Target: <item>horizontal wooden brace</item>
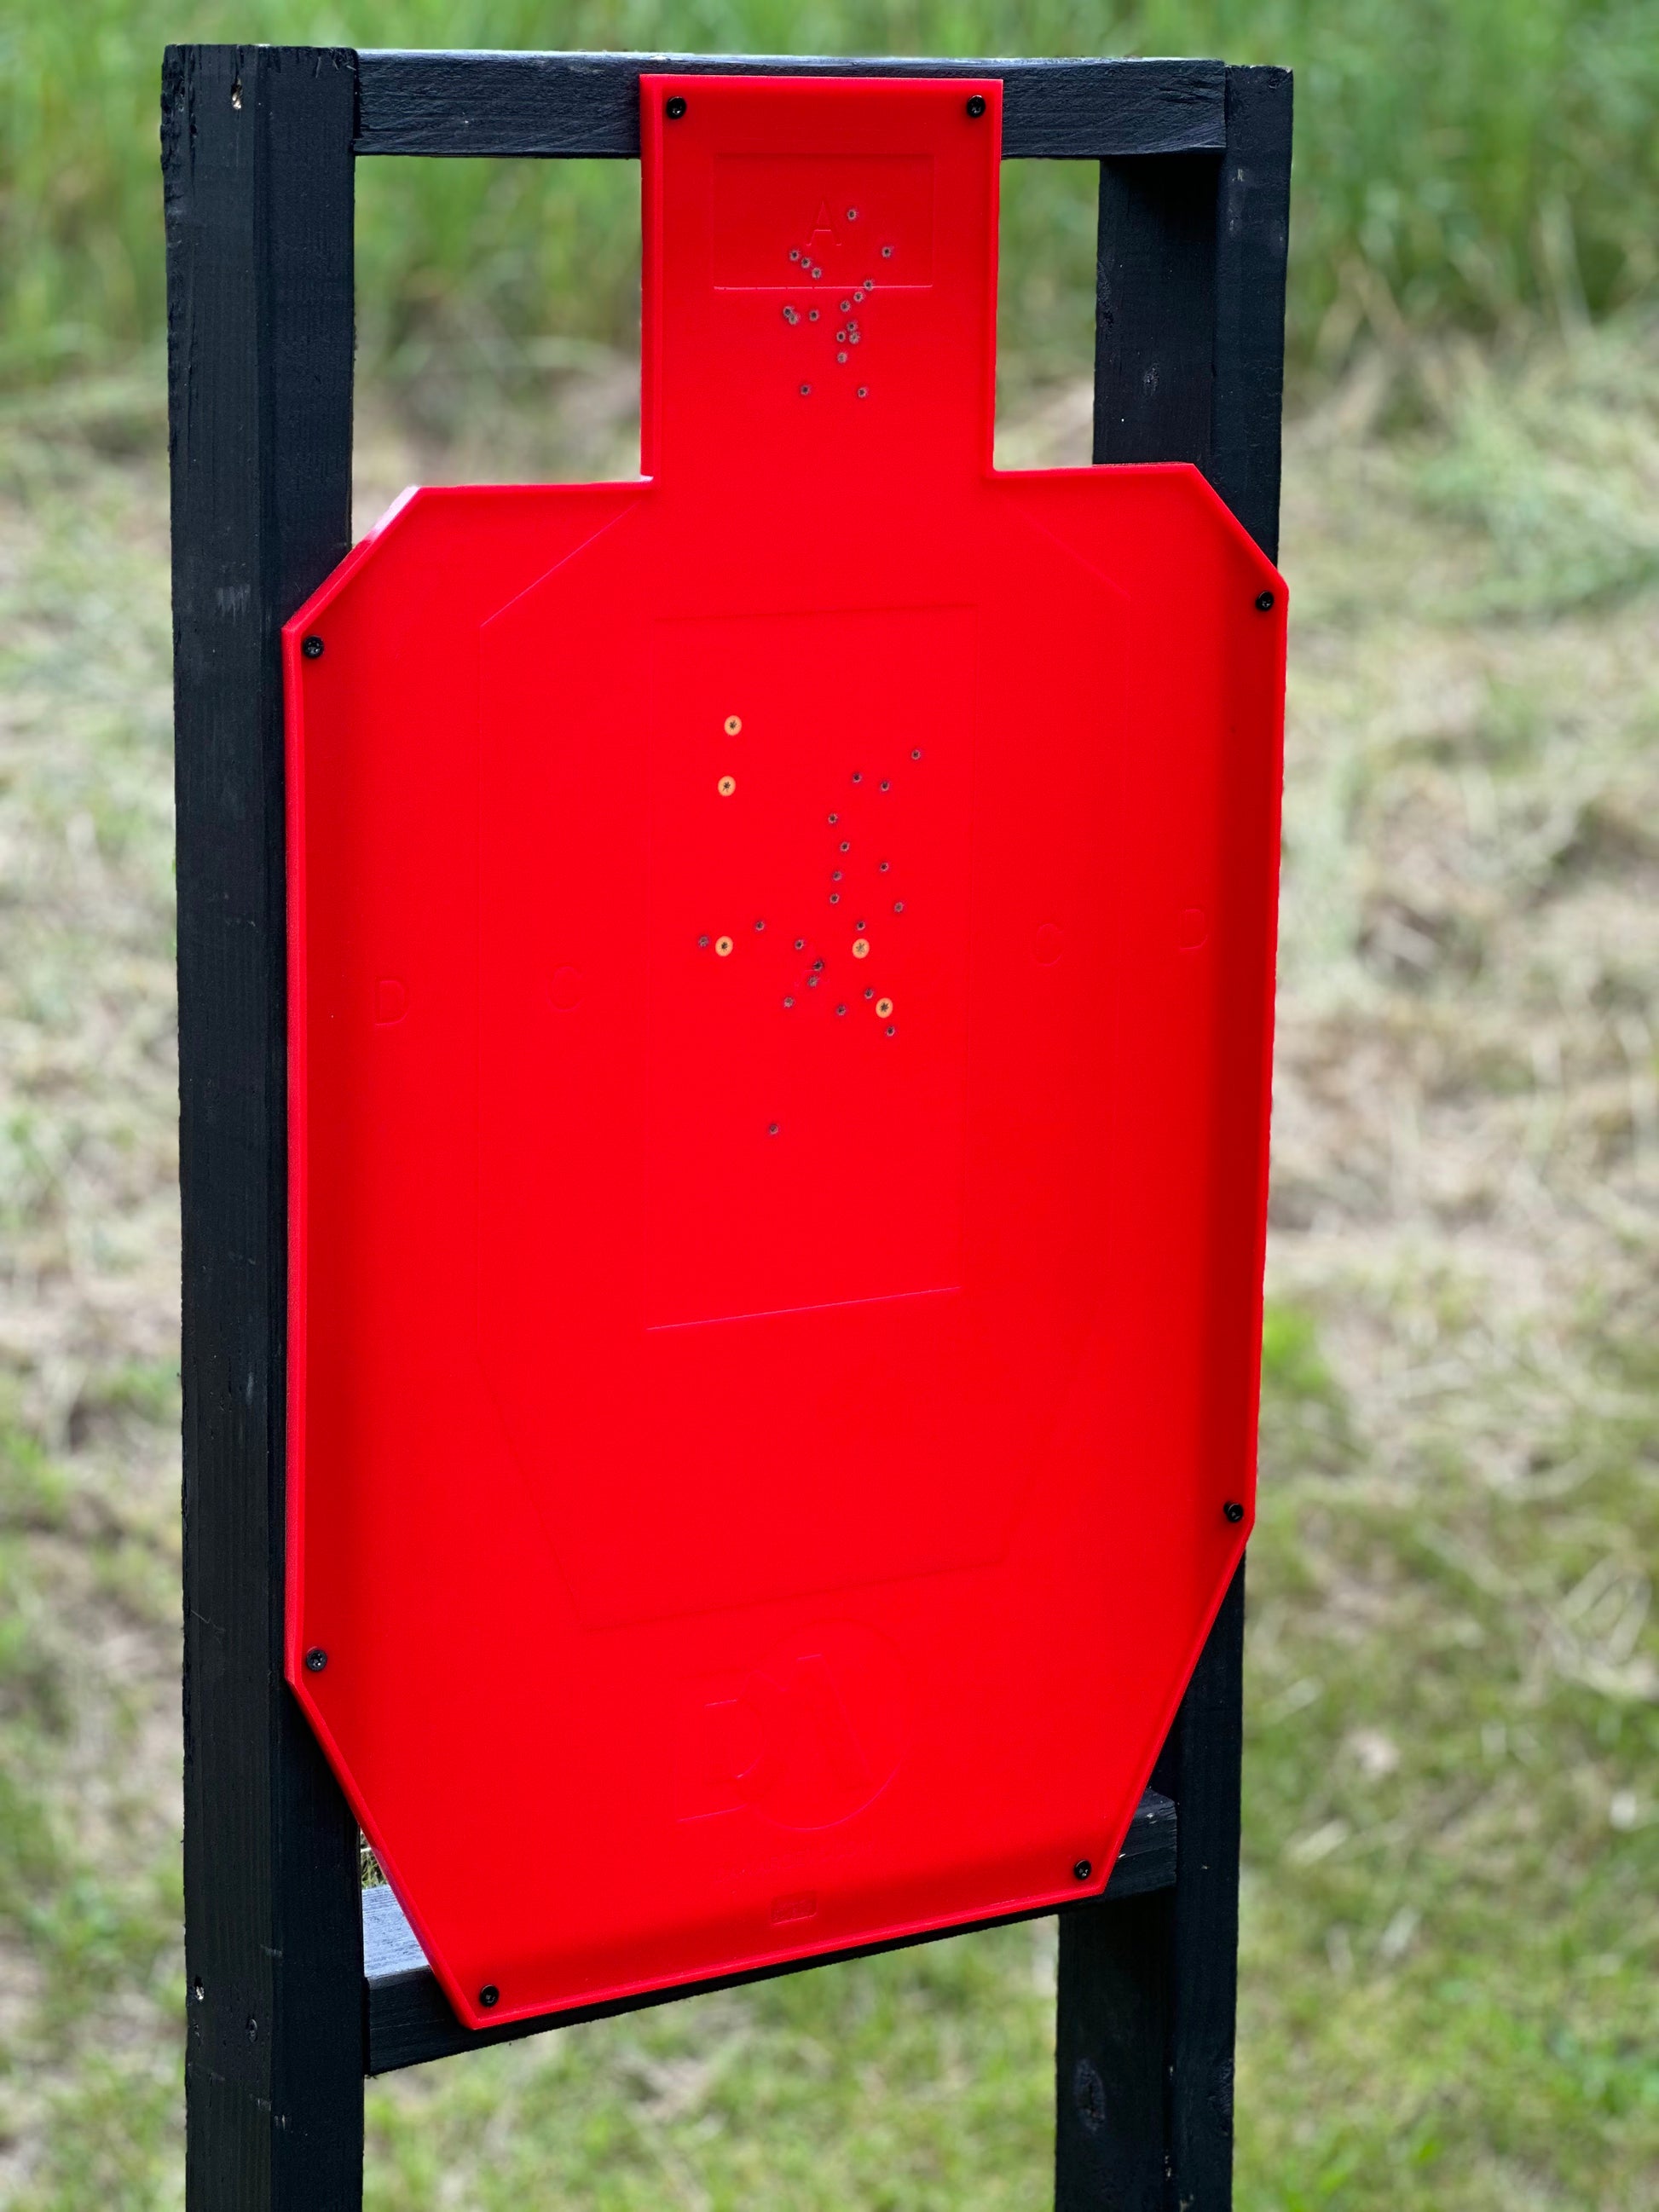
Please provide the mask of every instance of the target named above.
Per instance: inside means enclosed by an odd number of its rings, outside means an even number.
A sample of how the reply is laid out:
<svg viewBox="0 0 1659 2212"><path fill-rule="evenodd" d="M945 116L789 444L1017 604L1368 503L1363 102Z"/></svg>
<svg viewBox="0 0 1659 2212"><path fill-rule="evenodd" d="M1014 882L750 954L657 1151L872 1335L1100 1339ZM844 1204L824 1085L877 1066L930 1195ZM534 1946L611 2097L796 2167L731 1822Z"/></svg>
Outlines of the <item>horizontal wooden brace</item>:
<svg viewBox="0 0 1659 2212"><path fill-rule="evenodd" d="M471 2031L459 2022L396 1899L388 1888L376 1887L362 1893L366 2029L365 2071L373 2075L470 2050L808 1969L1047 1915L1054 1907L1006 1915L828 1954L814 1954L744 1972ZM1103 1894L1110 1900L1173 1887L1176 1870L1176 1808L1168 1797L1150 1790L1141 1799Z"/></svg>
<svg viewBox="0 0 1659 2212"><path fill-rule="evenodd" d="M1090 160L1223 150L1226 143L1226 70L1218 60L958 60L686 55L363 50L358 53L359 103L355 151L361 155L638 157L638 81L642 72L847 76L995 76L1004 86L1003 151L1006 157Z"/></svg>

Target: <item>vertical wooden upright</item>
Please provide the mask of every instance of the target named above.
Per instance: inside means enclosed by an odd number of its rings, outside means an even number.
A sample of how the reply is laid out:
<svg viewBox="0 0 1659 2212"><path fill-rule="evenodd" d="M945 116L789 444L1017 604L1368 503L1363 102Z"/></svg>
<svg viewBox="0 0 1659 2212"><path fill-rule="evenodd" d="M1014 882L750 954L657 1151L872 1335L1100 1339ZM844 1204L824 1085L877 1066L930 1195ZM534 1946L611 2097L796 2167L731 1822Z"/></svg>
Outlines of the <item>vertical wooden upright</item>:
<svg viewBox="0 0 1659 2212"><path fill-rule="evenodd" d="M190 2212L356 2212L362 2198L363 2042L356 1826L283 1678L286 1221L283 726L278 629L349 547L355 57L343 52L216 46L169 50L163 80L173 520L183 1236L185 1740L188 2184Z"/></svg>
<svg viewBox="0 0 1659 2212"><path fill-rule="evenodd" d="M1056 2212L1228 2212L1231 2191L1239 1863L1244 1570L1239 1567L1152 1778L1177 1808L1177 1874L1175 1889L1075 1908L1060 1917L1056 2097ZM1227 71L1226 144L1221 154L1169 154L1101 162L1094 456L1097 463L1188 460L1200 467L1270 558L1278 549L1285 296L1291 135L1291 76L1282 69L1233 67Z"/></svg>

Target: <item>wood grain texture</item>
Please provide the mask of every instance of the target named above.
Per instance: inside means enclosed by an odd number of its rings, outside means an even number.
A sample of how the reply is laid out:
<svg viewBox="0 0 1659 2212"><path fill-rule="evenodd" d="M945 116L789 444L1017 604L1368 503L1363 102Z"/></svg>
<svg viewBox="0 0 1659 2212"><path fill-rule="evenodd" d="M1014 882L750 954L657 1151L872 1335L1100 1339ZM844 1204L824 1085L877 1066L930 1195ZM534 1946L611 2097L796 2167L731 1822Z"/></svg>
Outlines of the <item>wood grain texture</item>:
<svg viewBox="0 0 1659 2212"><path fill-rule="evenodd" d="M1057 1996L1054 2212L1163 2212L1166 2172L1165 2059L1174 1999L1170 1958L1171 1893L1165 1891L1119 1904L1104 1901L1061 1918Z"/></svg>
<svg viewBox="0 0 1659 2212"><path fill-rule="evenodd" d="M349 546L352 318L352 57L334 52L198 46L169 49L163 70L162 137L167 257L174 635L183 1278L185 1840L187 1996L187 2202L192 2212L355 2212L361 2202L362 2029L356 1827L283 1677L286 1146L283 739L278 628Z"/></svg>
<svg viewBox="0 0 1659 2212"><path fill-rule="evenodd" d="M950 1927L890 1943L877 1943L592 2007L576 2008L475 2033L459 2022L390 1891L364 1893L363 1923L368 2072L389 2072L462 2051L723 1989L736 1987L1043 1915L1017 1914L975 1923L974 1929ZM1176 1810L1168 1797L1149 1791L1139 1804L1105 1893L1113 1901L1167 1891L1176 1877ZM1082 1905L1061 1911L1061 1923L1101 1907Z"/></svg>
<svg viewBox="0 0 1659 2212"><path fill-rule="evenodd" d="M1097 276L1097 341L1093 459L1098 464L1184 459L1207 470L1211 453L1214 386L1216 219L1218 156L1184 155L1102 161Z"/></svg>
<svg viewBox="0 0 1659 2212"><path fill-rule="evenodd" d="M1167 2051L1167 2133L1172 2202L1185 2212L1226 2212L1231 2203L1242 1758L1242 1705L1245 1570L1241 1562L1196 1668L1159 1767L1159 1779L1179 1805L1182 1845L1177 1880L1170 1905L1169 1977L1172 1999Z"/></svg>
<svg viewBox="0 0 1659 2212"><path fill-rule="evenodd" d="M1176 1804L1181 1849L1174 1891L1123 1911L1103 1904L1062 1922L1057 2027L1056 2212L1226 2212L1231 2202L1242 1743L1243 1565L1239 1566L1152 1777ZM1097 463L1188 459L1201 468L1270 558L1277 552L1292 83L1287 71L1253 67L1227 71L1227 144L1222 153L1103 161L1097 271L1095 447Z"/></svg>
<svg viewBox="0 0 1659 2212"><path fill-rule="evenodd" d="M638 157L638 80L641 72L853 76L997 76L1004 81L1004 156L1085 159L1221 149L1225 138L1226 70L1219 62L1203 60L956 60L641 54L422 52L365 50L359 57L361 89L356 149L361 155L495 155Z"/></svg>
<svg viewBox="0 0 1659 2212"><path fill-rule="evenodd" d="M1107 1899L1061 1918L1056 2048L1055 2212L1225 2212L1231 2201L1240 1820L1243 1571L1242 1565L1224 1601L1154 1773L1155 1786L1176 1802L1179 1845L1175 1887L1121 1909Z"/></svg>
<svg viewBox="0 0 1659 2212"><path fill-rule="evenodd" d="M1288 242L1293 84L1289 70L1256 66L1227 71L1227 149L1222 162L1217 210L1214 415L1209 473L1217 489L1270 558L1276 558L1279 532L1285 283Z"/></svg>

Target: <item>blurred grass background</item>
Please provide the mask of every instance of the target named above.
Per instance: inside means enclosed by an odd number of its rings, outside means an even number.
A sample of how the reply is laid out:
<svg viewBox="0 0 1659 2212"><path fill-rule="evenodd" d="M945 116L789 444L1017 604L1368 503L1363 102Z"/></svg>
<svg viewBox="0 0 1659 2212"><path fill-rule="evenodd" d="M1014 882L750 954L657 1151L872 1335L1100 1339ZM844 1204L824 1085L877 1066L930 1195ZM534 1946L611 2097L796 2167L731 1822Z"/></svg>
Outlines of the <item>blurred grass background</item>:
<svg viewBox="0 0 1659 2212"><path fill-rule="evenodd" d="M1240 2212L1648 2212L1659 2178L1659 0L1279 0L1007 5L364 5L0 3L0 2203L21 2212L161 2212L180 2204L176 1076L157 86L161 42L179 37L859 51L1213 52L1298 70L1284 564L1292 584L1285 886L1259 1527L1251 1551L1238 2118ZM1053 1927L1040 1923L547 2038L373 2085L368 2191L374 2212L659 2207L1002 2212L1045 2201L1052 2099ZM360 527L410 477L633 468L638 191L632 165L377 161L360 171ZM1085 166L1013 163L1005 174L1000 459L1012 467L1086 455L1094 208Z"/></svg>
<svg viewBox="0 0 1659 2212"><path fill-rule="evenodd" d="M1643 295L1659 265L1659 34L1653 0L571 0L556 8L522 0L5 0L0 9L0 383L16 386L66 369L106 368L155 338L164 317L155 143L158 58L165 40L228 39L448 46L610 46L745 52L1206 54L1293 65L1298 78L1291 351L1298 369L1336 374L1369 330L1491 329L1527 308L1601 315ZM365 365L414 380L434 349L495 351L528 336L624 343L635 321L636 204L629 165L393 161L365 164L361 272ZM1075 204L1047 164L1012 213L1006 251L1017 270L1059 221L1076 233ZM1076 358L1062 290L1036 276L1018 302L1022 341L1033 355Z"/></svg>

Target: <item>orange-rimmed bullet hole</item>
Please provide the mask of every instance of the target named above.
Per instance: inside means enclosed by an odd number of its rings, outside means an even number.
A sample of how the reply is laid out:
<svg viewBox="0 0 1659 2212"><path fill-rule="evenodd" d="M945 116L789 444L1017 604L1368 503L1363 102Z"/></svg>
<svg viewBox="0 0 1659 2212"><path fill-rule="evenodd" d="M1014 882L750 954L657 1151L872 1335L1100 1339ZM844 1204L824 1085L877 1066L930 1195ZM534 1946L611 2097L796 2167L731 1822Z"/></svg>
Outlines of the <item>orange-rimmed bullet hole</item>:
<svg viewBox="0 0 1659 2212"><path fill-rule="evenodd" d="M736 788L735 778L729 775L720 776L718 781L717 787L719 793L723 797L732 795Z"/></svg>
<svg viewBox="0 0 1659 2212"><path fill-rule="evenodd" d="M852 946L853 957L861 959L868 956L870 949L868 939L860 937L854 940Z"/></svg>
<svg viewBox="0 0 1659 2212"><path fill-rule="evenodd" d="M733 940L730 936L723 935L716 939L714 948L718 956L723 957L728 957L733 950Z"/></svg>
<svg viewBox="0 0 1659 2212"><path fill-rule="evenodd" d="M877 1002L876 1011L879 1018L885 1020L893 1014L895 1003L890 999L884 999Z"/></svg>
<svg viewBox="0 0 1659 2212"><path fill-rule="evenodd" d="M724 726L725 733L729 736L736 736L741 732L743 726L741 718L735 714L729 714L725 719Z"/></svg>

